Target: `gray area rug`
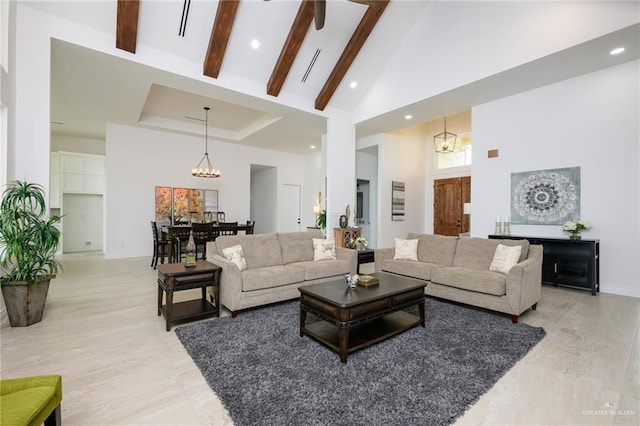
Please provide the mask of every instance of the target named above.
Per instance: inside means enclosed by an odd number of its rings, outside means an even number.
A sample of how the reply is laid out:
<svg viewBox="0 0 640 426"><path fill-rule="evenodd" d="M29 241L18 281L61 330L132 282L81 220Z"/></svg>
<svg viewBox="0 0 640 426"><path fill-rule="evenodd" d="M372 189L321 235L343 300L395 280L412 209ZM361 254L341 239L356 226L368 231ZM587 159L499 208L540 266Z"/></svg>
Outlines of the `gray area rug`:
<svg viewBox="0 0 640 426"><path fill-rule="evenodd" d="M545 330L523 324L512 325L510 317L427 298L426 303L426 328L416 327L392 338L349 355L347 365L341 364L338 355L308 337L299 337L299 302L287 302L257 309L240 312L237 318L220 318L178 327L176 334L237 425L447 425L452 423L534 346L545 336Z"/></svg>

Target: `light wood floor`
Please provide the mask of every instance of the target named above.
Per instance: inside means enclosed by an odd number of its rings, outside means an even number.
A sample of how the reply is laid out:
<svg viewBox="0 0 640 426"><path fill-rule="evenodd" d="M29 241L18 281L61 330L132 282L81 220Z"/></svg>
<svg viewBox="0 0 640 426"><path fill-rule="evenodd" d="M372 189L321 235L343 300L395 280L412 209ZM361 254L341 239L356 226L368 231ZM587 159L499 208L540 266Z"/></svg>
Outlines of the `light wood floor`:
<svg viewBox="0 0 640 426"><path fill-rule="evenodd" d="M150 258L104 260L102 256L63 256L64 270L52 283L43 321L28 328L2 328L1 333L1 376L5 378L42 374L62 374L63 380L62 416L64 425L231 425L231 420L177 339L174 332L166 332L163 318L156 316L156 272L149 267ZM456 424L539 425L638 425L640 421L640 299L603 294L593 297L588 292L544 286L538 309L523 315L520 321L545 328L547 336L466 413ZM176 298L189 297L188 292L180 292Z"/></svg>

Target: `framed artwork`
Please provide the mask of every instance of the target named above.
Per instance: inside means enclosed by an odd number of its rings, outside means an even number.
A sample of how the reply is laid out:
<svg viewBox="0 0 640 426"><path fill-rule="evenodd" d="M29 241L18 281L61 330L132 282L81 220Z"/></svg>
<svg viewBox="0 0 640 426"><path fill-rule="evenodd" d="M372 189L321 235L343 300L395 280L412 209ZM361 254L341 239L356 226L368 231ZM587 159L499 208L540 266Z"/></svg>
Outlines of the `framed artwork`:
<svg viewBox="0 0 640 426"><path fill-rule="evenodd" d="M175 225L194 222L202 222L207 219L216 217L218 212L218 190L211 190L155 186L155 215L157 223Z"/></svg>
<svg viewBox="0 0 640 426"><path fill-rule="evenodd" d="M155 221L160 224L172 223L172 187L155 186Z"/></svg>
<svg viewBox="0 0 640 426"><path fill-rule="evenodd" d="M405 182L392 181L392 221L403 221L405 213Z"/></svg>
<svg viewBox="0 0 640 426"><path fill-rule="evenodd" d="M580 218L580 167L570 167L572 168L550 169L515 173L511 173L511 224L540 225L561 225L570 220Z"/></svg>

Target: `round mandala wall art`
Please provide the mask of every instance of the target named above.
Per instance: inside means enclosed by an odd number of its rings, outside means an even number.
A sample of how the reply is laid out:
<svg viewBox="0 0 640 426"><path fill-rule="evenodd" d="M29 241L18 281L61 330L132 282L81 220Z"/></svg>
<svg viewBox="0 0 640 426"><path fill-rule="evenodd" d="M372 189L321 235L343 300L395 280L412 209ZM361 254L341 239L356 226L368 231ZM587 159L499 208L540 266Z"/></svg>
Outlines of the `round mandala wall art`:
<svg viewBox="0 0 640 426"><path fill-rule="evenodd" d="M511 220L513 224L551 224L556 225L561 224L575 217L580 217L580 166L571 168L554 169L516 173L511 173Z"/></svg>

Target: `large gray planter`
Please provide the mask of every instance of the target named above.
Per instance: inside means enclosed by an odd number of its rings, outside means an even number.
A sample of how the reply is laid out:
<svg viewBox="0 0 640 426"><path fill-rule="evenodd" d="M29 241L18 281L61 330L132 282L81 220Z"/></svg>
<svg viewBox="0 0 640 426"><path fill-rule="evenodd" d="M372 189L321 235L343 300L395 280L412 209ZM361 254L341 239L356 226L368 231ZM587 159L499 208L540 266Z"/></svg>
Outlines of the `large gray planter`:
<svg viewBox="0 0 640 426"><path fill-rule="evenodd" d="M41 321L42 319L51 277L47 278L39 281L35 285L31 282L18 282L3 284L2 289L3 295L11 327L21 327L28 326Z"/></svg>

